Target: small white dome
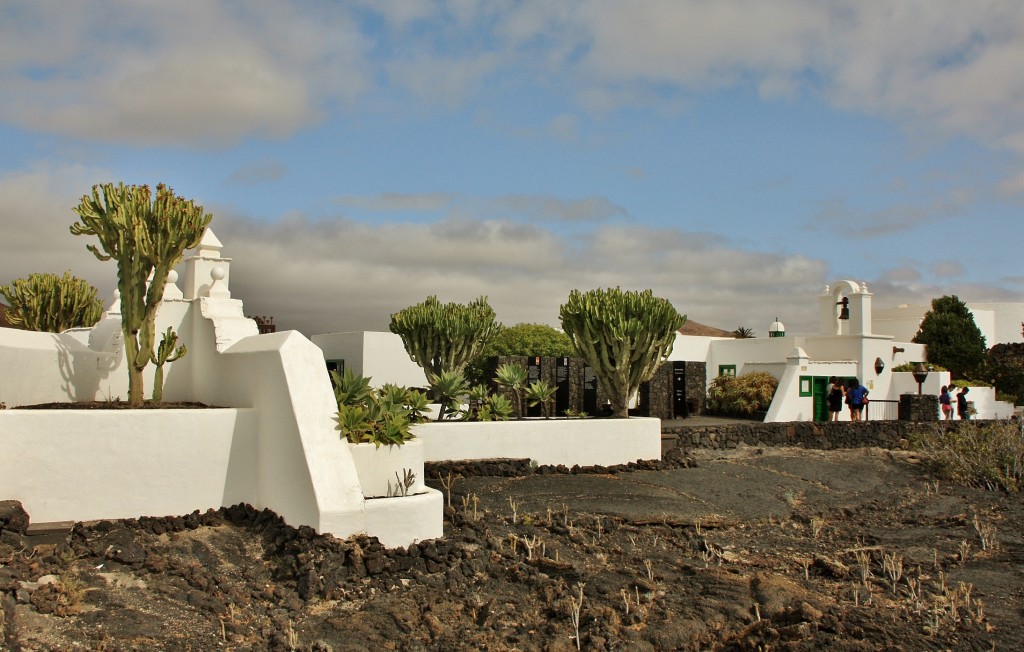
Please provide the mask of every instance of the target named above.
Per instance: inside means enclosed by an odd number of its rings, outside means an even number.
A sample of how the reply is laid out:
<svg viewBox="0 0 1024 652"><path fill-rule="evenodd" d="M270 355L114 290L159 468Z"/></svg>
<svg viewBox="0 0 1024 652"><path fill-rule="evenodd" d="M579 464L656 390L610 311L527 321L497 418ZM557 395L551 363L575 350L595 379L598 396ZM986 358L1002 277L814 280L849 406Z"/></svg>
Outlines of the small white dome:
<svg viewBox="0 0 1024 652"><path fill-rule="evenodd" d="M777 320L769 326L769 332L784 332L785 328L784 324Z"/></svg>

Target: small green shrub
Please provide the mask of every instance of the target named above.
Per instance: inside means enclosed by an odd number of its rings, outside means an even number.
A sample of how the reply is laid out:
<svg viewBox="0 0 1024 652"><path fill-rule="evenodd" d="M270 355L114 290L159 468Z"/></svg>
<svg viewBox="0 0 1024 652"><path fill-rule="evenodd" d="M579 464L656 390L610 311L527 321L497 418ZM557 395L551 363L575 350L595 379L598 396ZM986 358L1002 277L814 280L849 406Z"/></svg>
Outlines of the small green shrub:
<svg viewBox="0 0 1024 652"><path fill-rule="evenodd" d="M937 426L914 433L910 440L913 448L928 453L931 467L940 476L964 485L981 487L992 490L1020 491L1024 474L1024 421L1005 421L979 424L959 423L949 429Z"/></svg>
<svg viewBox="0 0 1024 652"><path fill-rule="evenodd" d="M778 385L777 379L768 372L754 372L738 376L724 375L715 378L708 389L707 406L710 411L728 414L750 415L756 412L766 411L771 403Z"/></svg>
<svg viewBox="0 0 1024 652"><path fill-rule="evenodd" d="M907 362L896 366L891 370L894 372L913 372L918 362ZM940 365L931 363L925 363L926 369L930 372L934 372L949 371Z"/></svg>

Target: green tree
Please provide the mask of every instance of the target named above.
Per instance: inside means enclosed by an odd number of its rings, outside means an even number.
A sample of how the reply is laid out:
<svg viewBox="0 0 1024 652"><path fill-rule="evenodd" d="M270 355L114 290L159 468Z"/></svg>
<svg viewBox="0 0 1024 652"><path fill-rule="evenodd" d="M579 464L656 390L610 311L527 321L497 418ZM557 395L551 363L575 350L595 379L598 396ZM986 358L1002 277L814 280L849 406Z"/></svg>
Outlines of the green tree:
<svg viewBox="0 0 1024 652"><path fill-rule="evenodd" d="M465 376L474 383L486 383L491 380L488 362L491 358L499 356L523 356L566 357L575 355L571 340L566 334L548 325L528 323L521 323L511 326L500 326L495 334L482 348L480 354L468 363Z"/></svg>
<svg viewBox="0 0 1024 652"><path fill-rule="evenodd" d="M913 342L926 345L927 361L946 367L950 371L954 379L975 378L982 370L986 354L986 342L971 313L964 302L954 295L937 298L932 301L932 308L924 317Z"/></svg>
<svg viewBox="0 0 1024 652"><path fill-rule="evenodd" d="M994 346L987 352L986 361L986 376L1001 393L1013 396L1019 405L1024 399L1024 343L1001 343Z"/></svg>
<svg viewBox="0 0 1024 652"><path fill-rule="evenodd" d="M733 335L738 339L747 339L756 337L755 331L750 328L741 326L733 331Z"/></svg>
<svg viewBox="0 0 1024 652"><path fill-rule="evenodd" d="M129 379L129 404L140 407L144 401L144 381L142 372L154 357L156 313L162 301L168 273L182 258L185 250L196 247L213 216L192 201L179 197L166 185L158 184L155 199L148 185L141 186L109 183L93 186L91 195L83 196L79 205L74 209L81 219L69 227L73 235L96 235L100 246L91 244L86 246L99 260L117 260L122 322Z"/></svg>
<svg viewBox="0 0 1024 652"><path fill-rule="evenodd" d="M63 276L50 273L32 273L25 279L15 279L10 285L0 286L0 292L9 304L7 318L12 325L27 330L59 333L70 328L93 326L102 316L103 305L97 297L97 290L86 281L65 272Z"/></svg>
<svg viewBox="0 0 1024 652"><path fill-rule="evenodd" d="M456 303L441 304L433 294L422 303L411 306L391 315L390 331L400 336L404 346L411 359L423 369L429 382L432 377L440 378L443 372L464 373L467 363L477 356L499 327L495 320L495 313L488 303L486 297L481 297L465 305Z"/></svg>
<svg viewBox="0 0 1024 652"><path fill-rule="evenodd" d="M585 293L573 289L567 303L560 306L560 316L563 329L571 339L575 350L594 370L600 384L611 401L613 416L628 417L628 402L642 383L650 379L658 367L671 352L676 332L685 323L686 317L679 314L668 300L652 296L652 291L625 291L617 289L595 289Z"/></svg>

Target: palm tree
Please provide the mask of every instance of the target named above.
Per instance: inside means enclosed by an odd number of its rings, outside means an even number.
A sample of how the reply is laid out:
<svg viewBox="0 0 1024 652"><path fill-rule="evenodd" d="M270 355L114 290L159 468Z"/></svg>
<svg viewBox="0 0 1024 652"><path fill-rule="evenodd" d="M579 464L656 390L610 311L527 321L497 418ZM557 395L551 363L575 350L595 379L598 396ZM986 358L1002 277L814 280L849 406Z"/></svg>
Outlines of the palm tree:
<svg viewBox="0 0 1024 652"><path fill-rule="evenodd" d="M738 339L748 339L756 337L754 330L746 327L741 326L733 331L733 335Z"/></svg>

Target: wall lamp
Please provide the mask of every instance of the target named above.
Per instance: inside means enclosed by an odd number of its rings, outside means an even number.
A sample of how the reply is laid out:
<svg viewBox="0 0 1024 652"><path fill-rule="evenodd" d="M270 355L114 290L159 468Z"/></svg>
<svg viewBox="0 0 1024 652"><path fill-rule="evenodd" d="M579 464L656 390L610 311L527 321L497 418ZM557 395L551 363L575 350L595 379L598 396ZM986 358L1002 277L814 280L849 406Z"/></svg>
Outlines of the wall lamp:
<svg viewBox="0 0 1024 652"><path fill-rule="evenodd" d="M885 367L884 363L880 357L875 359L874 368L877 374L881 374Z"/></svg>
<svg viewBox="0 0 1024 652"><path fill-rule="evenodd" d="M836 302L836 305L841 305L842 307L839 314L838 319L843 320L850 320L849 297L843 297L841 301Z"/></svg>

